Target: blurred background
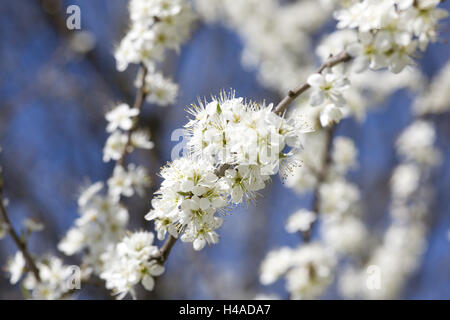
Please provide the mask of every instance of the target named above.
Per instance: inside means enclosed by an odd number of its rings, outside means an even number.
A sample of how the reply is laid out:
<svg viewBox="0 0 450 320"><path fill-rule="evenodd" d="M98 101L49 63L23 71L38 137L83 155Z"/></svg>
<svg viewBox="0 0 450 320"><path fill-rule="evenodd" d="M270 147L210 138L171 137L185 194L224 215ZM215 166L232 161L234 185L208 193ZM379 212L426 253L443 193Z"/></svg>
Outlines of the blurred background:
<svg viewBox="0 0 450 320"><path fill-rule="evenodd" d="M37 218L45 223L46 231L32 235L29 250L38 253L50 252L60 255L55 246L78 216L76 200L80 187L88 183L108 179L114 166L102 162L102 150L106 137L104 112L119 102L132 103L135 92L134 83L137 67L132 67L121 73L116 71L113 50L127 30L128 22L127 1L119 0L74 1L44 0L3 1L0 10L0 34L3 41L0 51L0 125L1 165L4 171L5 193L9 200L9 213L17 230L25 217ZM177 243L167 264L167 272L158 280L157 289L150 293L140 293L140 297L174 299L252 298L258 293L276 293L285 299L287 295L282 281L267 289L258 283L258 267L269 249L287 245L296 246L299 242L297 235L285 233L284 227L287 217L299 208L311 206L311 195L300 197L282 185L280 178L274 178L255 205L237 207L226 219L220 231L220 243L196 253L189 244ZM133 152L133 161L149 168L154 183L145 200L134 196L128 202L131 219L130 230L151 228L143 218L150 208L151 194L158 188L160 181L156 174L170 158L171 149L177 142L169 141L172 130L182 127L186 118L184 107L202 97L217 94L222 89L234 88L237 94L254 100L279 101L280 96L257 83L256 72L242 69L240 61L242 44L238 35L218 24L205 24L198 22L187 45L183 47L179 55L170 53L161 68L180 85L180 93L176 105L163 108L146 103L139 124L150 128L156 146L153 150ZM360 167L349 178L360 187L370 229L375 230L385 224L389 199L388 184L393 166L398 162L394 150L394 139L411 121L410 104L412 97L401 90L369 114L363 124L347 118L339 127L337 134L351 137L358 146ZM429 245L419 270L412 276L401 297L407 299L450 299L450 116L446 114L433 119L438 131L438 146L445 158L435 174L436 193L430 220ZM450 48L445 40L432 45L418 61L427 77L433 77L450 57ZM81 31L66 29L66 7L75 3L81 7ZM20 289L9 284L6 274L0 274L0 299L21 298ZM87 286L79 296L84 299L109 299L109 294L105 289ZM0 242L0 265L4 266L8 257L17 251L12 241L6 238ZM440 39L450 39L450 27L444 24ZM340 298L333 286L325 298ZM63 259L69 264L78 264L77 256ZM450 8L448 1L443 7Z"/></svg>

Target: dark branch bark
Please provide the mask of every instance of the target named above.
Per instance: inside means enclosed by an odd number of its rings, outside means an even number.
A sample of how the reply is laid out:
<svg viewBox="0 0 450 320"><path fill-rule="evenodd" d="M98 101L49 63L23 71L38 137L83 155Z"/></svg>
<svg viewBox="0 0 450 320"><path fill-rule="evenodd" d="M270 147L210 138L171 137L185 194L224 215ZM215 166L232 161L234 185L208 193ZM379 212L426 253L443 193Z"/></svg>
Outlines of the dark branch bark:
<svg viewBox="0 0 450 320"><path fill-rule="evenodd" d="M4 223L7 225L8 231L12 239L15 243L19 251L21 251L26 261L29 268L34 275L37 281L40 281L39 269L38 269L34 260L28 250L25 242L20 238L18 234L14 229L11 223L7 212L3 202L3 192L1 184L2 183L0 180L0 210Z"/></svg>
<svg viewBox="0 0 450 320"><path fill-rule="evenodd" d="M336 125L332 125L332 126L326 129L326 139L325 144L326 144L324 156L322 166L319 172L317 172L317 184L314 190L313 195L312 205L311 207L313 212L318 215L319 214L320 196L319 189L321 184L326 180L327 172L328 168L331 163L331 152L333 136L336 129ZM313 227L315 223L312 223L310 229L304 232L301 232L301 236L303 237L304 242L309 242L311 239L311 235Z"/></svg>

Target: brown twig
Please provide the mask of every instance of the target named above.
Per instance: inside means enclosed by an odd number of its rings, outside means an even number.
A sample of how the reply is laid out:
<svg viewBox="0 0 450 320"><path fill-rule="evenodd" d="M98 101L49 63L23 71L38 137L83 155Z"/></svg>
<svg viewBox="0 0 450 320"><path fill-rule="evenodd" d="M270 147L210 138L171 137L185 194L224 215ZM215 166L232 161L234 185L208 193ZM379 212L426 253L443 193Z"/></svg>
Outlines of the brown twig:
<svg viewBox="0 0 450 320"><path fill-rule="evenodd" d="M290 104L299 96L310 88L309 84L305 82L305 83L292 90L289 91L286 97L282 99L279 104L275 108L275 113L281 116L287 109ZM321 65L317 71L317 73L320 73L327 68L330 68L338 64L349 61L353 58L346 52L344 51L339 54L332 56L328 59Z"/></svg>
<svg viewBox="0 0 450 320"><path fill-rule="evenodd" d="M316 186L314 190L312 204L312 210L315 214L319 215L320 194L319 189L321 184L326 180L328 167L331 163L331 152L333 136L336 129L336 125L333 125L326 129L325 153L323 159L322 165L320 169L317 173L317 182ZM311 235L312 229L315 223L313 222L308 230L300 233L305 243L311 241Z"/></svg>
<svg viewBox="0 0 450 320"><path fill-rule="evenodd" d="M141 111L145 98L148 94L145 87L145 78L147 74L148 70L143 64L141 64L140 71L139 88L134 102L133 107ZM123 166L127 155L128 154L128 150L131 145L132 141L132 133L136 130L137 126L138 119L135 119L132 127L128 130L127 137L127 141L121 156L119 160L116 163L116 165Z"/></svg>
<svg viewBox="0 0 450 320"><path fill-rule="evenodd" d="M0 181L0 211L2 216L3 220L7 227L7 229L12 239L15 243L19 251L21 251L27 263L29 268L34 275L37 281L40 281L39 269L38 269L34 260L27 248L26 242L21 239L18 234L14 229L12 225L5 207L3 201L3 194L2 181ZM0 175L0 180L3 178Z"/></svg>
<svg viewBox="0 0 450 320"><path fill-rule="evenodd" d="M172 248L178 239L179 238L176 238L171 235L169 235L169 236L163 244L160 249L158 255L153 257L152 260L157 260L159 263L164 264L168 257L170 253Z"/></svg>

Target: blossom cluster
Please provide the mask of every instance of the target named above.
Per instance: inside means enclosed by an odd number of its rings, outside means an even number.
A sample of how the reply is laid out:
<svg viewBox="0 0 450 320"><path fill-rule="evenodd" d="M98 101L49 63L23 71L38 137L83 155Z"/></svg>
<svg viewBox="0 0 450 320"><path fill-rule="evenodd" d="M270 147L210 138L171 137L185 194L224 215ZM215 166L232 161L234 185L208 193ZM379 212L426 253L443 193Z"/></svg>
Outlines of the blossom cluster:
<svg viewBox="0 0 450 320"><path fill-rule="evenodd" d="M325 289L332 283L334 276L334 270L336 266L336 259L333 253L324 246L318 243L310 243L294 249L286 247L270 252L262 263L261 267L260 280L262 284L268 285L274 282L281 276L285 276L286 280L286 288L290 294L292 299L312 299L317 297L324 293Z"/></svg>
<svg viewBox="0 0 450 320"><path fill-rule="evenodd" d="M159 239L163 239L167 232L177 238L182 231L181 240L192 242L194 249L200 250L208 243L213 244L218 241L218 236L215 231L222 223L222 219L215 216L216 211L224 208L227 203L227 192L224 184L214 173L214 168L209 162L202 159L197 159L182 157L170 163L162 169L160 175L164 179L152 202L153 211L146 215L146 220L155 220L155 227Z"/></svg>
<svg viewBox="0 0 450 320"><path fill-rule="evenodd" d="M246 199L253 199L256 192L264 187L271 175L288 170L293 164L288 161L292 153L285 148L297 148L300 144L301 134L310 129L304 121L297 119L286 119L274 113L271 105L267 106L245 101L241 98L236 98L232 92L206 104L193 105L190 112L194 117L185 125L190 134L187 146L187 155L172 162L161 170L163 181L160 188L152 202L153 210L145 217L149 220L155 220L155 225L160 239L164 238L167 232L176 238L181 234L181 240L191 242L196 250L202 249L206 243L217 243L218 236L215 230L220 227L223 220L214 213L224 211L228 205L241 203ZM221 174L216 171L226 166Z"/></svg>
<svg viewBox="0 0 450 320"><path fill-rule="evenodd" d="M248 0L244 1L226 0L195 0L196 9L204 20L215 22L219 21L236 32L241 38L244 46L241 58L242 65L248 69L256 71L260 82L264 85L273 89L282 94L293 88L306 79L314 70L314 57L310 54L313 48L314 36L326 23L332 15L333 6L327 5L323 1L309 0L284 2L273 0Z"/></svg>
<svg viewBox="0 0 450 320"><path fill-rule="evenodd" d="M118 198L111 194L101 194L100 192L104 187L102 182L97 182L86 188L81 194L78 200L79 210L80 217L75 222L73 227L69 229L67 233L58 245L58 249L67 255L72 255L87 249L83 258L85 263L99 271L101 264L100 256L110 244L118 242L125 234L126 228L129 218L128 210L118 201Z"/></svg>
<svg viewBox="0 0 450 320"><path fill-rule="evenodd" d="M145 168L131 163L126 167L117 162L111 176L107 181L107 189L103 182L97 182L90 185L83 190L78 199L79 212L80 216L58 245L58 249L67 255L72 255L83 252L83 264L89 272L93 272L98 275L104 274L106 266L110 267L111 263L105 265L103 257L106 252L113 251L126 235L129 216L128 210L121 202L122 197L131 197L135 195L144 196L145 190L151 183ZM153 143L148 139L148 135L145 131L139 130L131 131L134 125L134 117L138 116L138 110L125 104L121 104L105 115L108 122L107 131L112 133L106 143L104 150L104 160L122 160L126 152L131 152L134 147L138 147L148 149L153 147ZM123 294L118 296L122 298Z"/></svg>
<svg viewBox="0 0 450 320"><path fill-rule="evenodd" d="M447 92L450 92L450 63L448 63L442 67L438 74L427 88L427 90L423 90L420 95L415 101L413 107L414 112L419 116L429 114L437 114L447 112L450 110L450 97Z"/></svg>
<svg viewBox="0 0 450 320"><path fill-rule="evenodd" d="M305 157L304 173L307 174L315 170L325 170L319 182L317 175L310 175L315 178L309 182L317 188L318 212L302 209L298 210L290 216L286 224L286 231L290 233L297 233L304 237L311 235L313 227L319 216L321 217L320 232L323 241L304 244L295 249L283 248L271 251L262 263L260 277L262 284L270 284L282 276L286 281L287 289L293 299L308 299L320 296L331 283L334 276L334 269L338 262L340 257L361 252L364 247L368 233L361 219L359 211L360 194L356 186L346 180L345 175L357 165L357 152L354 143L348 138L339 136L334 139L329 164L324 164L324 152L313 158ZM321 141L323 146L323 132L306 134L305 141ZM307 265L308 259L315 259ZM314 168L307 166L314 164ZM300 189L304 191L308 189Z"/></svg>
<svg viewBox="0 0 450 320"><path fill-rule="evenodd" d="M21 281L21 285L26 298L42 300L45 299L50 300L68 298L71 290L75 288L81 280L81 275L79 270L75 270L72 266L64 265L61 259L52 255L44 255L37 257L33 257L39 280L27 264L26 260L22 251L17 251L13 257L9 258L5 267L5 271L9 274L10 283L14 285ZM25 229L23 234L29 234L33 232L43 231L43 224L30 219L26 219L24 222Z"/></svg>
<svg viewBox="0 0 450 320"><path fill-rule="evenodd" d="M381 299L391 299L396 297L404 286L405 282L418 266L421 257L426 247L426 225L427 207L430 201L429 176L430 170L438 165L440 157L439 152L434 146L435 140L435 129L431 123L423 120L417 120L404 130L397 140L397 152L401 161L394 170L391 180L391 190L392 196L390 208L390 214L391 222L386 231L381 243L373 248L367 261L363 266L347 268L339 281L341 292L348 297L361 297ZM371 290L363 285L365 281L366 269L370 266L376 266L382 274L382 286L377 290Z"/></svg>
<svg viewBox="0 0 450 320"><path fill-rule="evenodd" d="M106 281L106 288L111 289L114 294L118 295L117 298L122 299L129 291L135 299L136 296L134 286L140 282L149 291L153 290L154 285L154 281L153 277L161 275L164 271L164 267L151 258L156 256L159 251L157 247L153 245L154 236L153 233L143 231L130 234L122 239L122 241L115 246L111 246L107 251L102 254L101 258L103 266L103 271L99 276Z"/></svg>
<svg viewBox="0 0 450 320"><path fill-rule="evenodd" d="M388 67L391 72L398 73L408 65L413 64L413 57L417 49L425 51L429 43L437 40L439 20L447 16L447 11L437 8L441 0L362 0L364 1L354 0L348 7L335 12L334 16L339 21L337 27L344 28L357 29L359 42L349 45L347 50L351 55L356 57L355 68L360 71L368 68L377 69Z"/></svg>
<svg viewBox="0 0 450 320"><path fill-rule="evenodd" d="M120 43L115 53L115 57L117 62L117 70L124 71L130 63L137 64L143 64L149 72L144 79L145 89L148 92L147 99L150 103L155 103L163 106L174 102L177 92L177 85L155 70L156 63L163 61L165 49L179 50L180 46L187 38L190 32L190 26L194 17L192 10L186 0L130 0L129 7L131 23L130 29ZM137 86L141 86L140 82Z"/></svg>
<svg viewBox="0 0 450 320"><path fill-rule="evenodd" d="M112 160L117 161L127 153L131 152L134 148L151 149L154 147L154 143L149 140L149 133L144 130L133 130L129 137L128 131L134 128L136 119L140 112L137 108L132 108L127 104L123 103L118 105L106 114L106 119L108 122L107 131L111 133L105 144L103 152L103 161L108 162Z"/></svg>

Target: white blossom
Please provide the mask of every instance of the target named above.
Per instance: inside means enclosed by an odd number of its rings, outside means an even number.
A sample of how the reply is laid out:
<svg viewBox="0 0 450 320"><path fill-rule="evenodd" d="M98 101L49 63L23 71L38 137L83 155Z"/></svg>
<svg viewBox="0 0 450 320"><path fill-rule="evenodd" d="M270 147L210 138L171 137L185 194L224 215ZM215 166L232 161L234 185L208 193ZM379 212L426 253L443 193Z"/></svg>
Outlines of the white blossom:
<svg viewBox="0 0 450 320"><path fill-rule="evenodd" d="M105 145L103 152L104 153L103 157L103 161L105 162L109 162L111 160L119 160L121 157L127 145L127 135L118 131L114 131L108 138Z"/></svg>
<svg viewBox="0 0 450 320"><path fill-rule="evenodd" d="M392 192L395 197L406 198L412 195L416 190L419 186L420 180L420 169L414 164L402 164L397 167L394 172L391 179L391 184Z"/></svg>
<svg viewBox="0 0 450 320"><path fill-rule="evenodd" d="M152 290L154 285L153 277L161 275L164 271L164 267L155 262L157 261L150 259L158 254L158 248L153 245L154 237L152 233L143 231L133 233L127 236L120 242L116 246L112 247L102 255L102 260L104 264L104 271L99 276L106 281L106 287L112 290L116 294L118 299L122 299L129 291L135 298L134 286L140 282L147 290Z"/></svg>
<svg viewBox="0 0 450 320"><path fill-rule="evenodd" d="M344 213L352 207L359 199L359 192L357 188L353 185L342 179L337 179L337 180L330 182L322 184L319 189L320 199L319 214L339 215Z"/></svg>
<svg viewBox="0 0 450 320"><path fill-rule="evenodd" d="M264 260L261 265L260 276L260 282L265 285L273 283L289 269L293 263L292 260L293 250L289 248L285 247L277 250L270 251Z"/></svg>
<svg viewBox="0 0 450 320"><path fill-rule="evenodd" d="M143 149L147 149L149 150L154 148L154 142L150 141L150 133L144 130L136 130L132 133L131 138L131 145L134 147Z"/></svg>
<svg viewBox="0 0 450 320"><path fill-rule="evenodd" d="M343 91L349 88L349 83L348 79L333 72L328 71L323 74L317 73L308 77L307 82L311 87L310 102L312 106L322 105L325 101L331 103L338 107L344 106L345 101L342 95Z"/></svg>
<svg viewBox="0 0 450 320"><path fill-rule="evenodd" d="M37 262L37 266L39 273L40 281L37 281L33 273L29 272L23 282L24 288L31 291L31 298L39 300L52 300L65 298L65 294L71 289L68 284L72 275L73 277L73 270L72 266L64 265L61 259L53 256L46 257L45 256Z"/></svg>
<svg viewBox="0 0 450 320"><path fill-rule="evenodd" d="M345 172L356 165L357 150L352 140L348 138L339 136L335 138L333 144L333 148L331 156L332 158L334 167L340 172Z"/></svg>
<svg viewBox="0 0 450 320"><path fill-rule="evenodd" d="M106 119L109 123L107 127L107 132L113 132L119 128L126 131L131 129L133 122L132 118L137 116L139 114L139 110L135 108L130 108L128 104L120 104L112 110L106 114Z"/></svg>
<svg viewBox="0 0 450 320"><path fill-rule="evenodd" d="M149 103L155 103L159 105L163 106L174 103L177 96L178 86L169 79L164 78L162 74L158 73L148 73L145 78L145 88L147 92L147 96L146 98Z"/></svg>
<svg viewBox="0 0 450 320"><path fill-rule="evenodd" d="M300 231L304 232L310 230L312 223L317 219L317 215L313 212L307 210L301 209L290 216L287 222L286 227L286 231L290 233L294 233Z"/></svg>
<svg viewBox="0 0 450 320"><path fill-rule="evenodd" d="M20 279L21 278L24 271L25 265L25 259L21 251L17 251L14 257L8 261L6 268L6 270L10 275L10 283L12 284L16 284Z"/></svg>
<svg viewBox="0 0 450 320"><path fill-rule="evenodd" d="M327 104L323 109L320 114L320 122L322 126L323 127L327 127L339 123L343 116L342 110L338 107L333 104Z"/></svg>
<svg viewBox="0 0 450 320"><path fill-rule="evenodd" d="M325 244L337 252L343 254L353 254L357 253L364 248L368 234L367 230L361 220L355 217L347 216L340 219L325 219L324 223L321 226L321 231Z"/></svg>
<svg viewBox="0 0 450 320"><path fill-rule="evenodd" d="M399 154L407 159L413 160L419 163L432 164L436 164L440 159L440 155L438 151L434 149L433 145L436 138L435 130L431 123L423 120L418 120L410 125L409 127L404 130L397 140L396 144Z"/></svg>
<svg viewBox="0 0 450 320"><path fill-rule="evenodd" d="M119 165L114 168L113 174L108 180L109 193L114 197L120 197L121 194L126 197L130 197L133 195L134 191L132 186L132 182L130 174L121 166Z"/></svg>
<svg viewBox="0 0 450 320"><path fill-rule="evenodd" d="M188 37L189 33L190 25L193 19L193 13L187 1L183 0L131 0L129 7L130 15L132 23L130 29L116 50L115 55L118 71L124 71L130 63L138 64L143 62L148 68L153 68L155 62L162 60L165 49L173 49L178 50L181 43Z"/></svg>
<svg viewBox="0 0 450 320"><path fill-rule="evenodd" d="M38 232L44 230L44 224L41 222L35 219L29 218L25 218L27 219L24 219L23 223L27 231L28 230L30 232Z"/></svg>
<svg viewBox="0 0 450 320"><path fill-rule="evenodd" d="M280 277L284 275L286 279L286 287L293 299L309 299L317 297L322 294L331 283L333 279L333 274L336 263L336 260L333 254L323 246L317 243L312 243L301 246L297 249L283 248L269 252L261 266L260 280L262 284L267 285L272 283Z"/></svg>
<svg viewBox="0 0 450 320"><path fill-rule="evenodd" d="M435 7L441 2L437 0L412 1L408 0L397 1L389 0L364 0L352 2L348 7L335 12L334 16L338 21L338 28L344 28L357 29L359 33L359 42L349 46L348 51L352 56L356 57L355 65L357 70L361 71L369 66L373 69L388 67L390 71L397 73L403 70L406 66L414 63L412 58L418 46L423 52L429 43L437 41L437 32L439 20L447 16L447 11Z"/></svg>

